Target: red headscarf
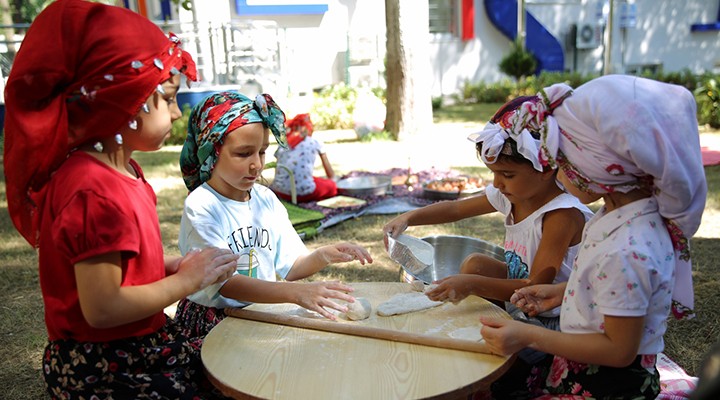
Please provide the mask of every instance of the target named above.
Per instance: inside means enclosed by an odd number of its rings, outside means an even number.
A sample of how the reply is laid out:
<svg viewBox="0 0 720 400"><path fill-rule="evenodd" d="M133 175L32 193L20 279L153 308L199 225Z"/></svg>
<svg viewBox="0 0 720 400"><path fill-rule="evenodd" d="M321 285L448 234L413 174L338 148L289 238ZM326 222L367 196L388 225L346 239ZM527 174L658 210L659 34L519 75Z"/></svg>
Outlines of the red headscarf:
<svg viewBox="0 0 720 400"><path fill-rule="evenodd" d="M196 69L190 55L180 49L178 38L171 34L170 39L152 22L136 13L123 8L78 0L57 0L38 15L30 27L13 64L5 90L6 107L4 161L9 212L15 226L31 245L36 246L40 214L45 192L45 186L51 175L65 159L70 151L80 145L114 135L124 125L133 120L146 100L161 83L183 70L189 80L196 80Z"/></svg>
<svg viewBox="0 0 720 400"><path fill-rule="evenodd" d="M287 121L286 125L288 129L287 138L288 144L291 149L295 148L306 136L311 136L313 132L314 128L309 114L297 114L293 119ZM305 135L300 128L305 128L306 130Z"/></svg>

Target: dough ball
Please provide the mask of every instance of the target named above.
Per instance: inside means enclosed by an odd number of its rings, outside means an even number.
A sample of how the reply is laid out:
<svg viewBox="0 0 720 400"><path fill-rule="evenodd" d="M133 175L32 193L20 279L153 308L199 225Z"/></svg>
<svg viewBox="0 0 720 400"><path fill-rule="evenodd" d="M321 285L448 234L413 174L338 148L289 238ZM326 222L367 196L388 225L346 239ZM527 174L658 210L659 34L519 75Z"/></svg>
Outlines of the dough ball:
<svg viewBox="0 0 720 400"><path fill-rule="evenodd" d="M348 303L348 310L346 314L347 319L355 321L365 319L369 317L372 311L371 303L365 298L359 297L355 298L355 302L351 303Z"/></svg>

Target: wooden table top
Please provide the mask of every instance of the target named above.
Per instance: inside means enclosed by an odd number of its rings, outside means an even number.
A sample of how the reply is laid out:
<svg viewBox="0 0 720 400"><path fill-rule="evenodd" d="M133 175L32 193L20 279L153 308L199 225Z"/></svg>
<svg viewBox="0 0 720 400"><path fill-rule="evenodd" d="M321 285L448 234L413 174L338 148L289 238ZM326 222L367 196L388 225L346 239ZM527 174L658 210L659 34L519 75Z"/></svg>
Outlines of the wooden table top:
<svg viewBox="0 0 720 400"><path fill-rule="evenodd" d="M207 335L202 348L202 359L210 380L226 394L235 398L301 399L386 399L459 398L487 387L508 369L514 357L506 357L307 329L227 317ZM374 312L377 306L396 294L413 290L409 283L377 282L373 283L350 283L355 289L353 296L367 298L374 308L370 318L360 321L349 321L339 317L337 324L358 324L446 338L455 336L458 332L479 327L478 317L482 314L510 318L505 311L481 298L470 296L457 305L449 303L427 310L388 317L379 316ZM323 318L294 304L252 304L247 309L319 319Z"/></svg>

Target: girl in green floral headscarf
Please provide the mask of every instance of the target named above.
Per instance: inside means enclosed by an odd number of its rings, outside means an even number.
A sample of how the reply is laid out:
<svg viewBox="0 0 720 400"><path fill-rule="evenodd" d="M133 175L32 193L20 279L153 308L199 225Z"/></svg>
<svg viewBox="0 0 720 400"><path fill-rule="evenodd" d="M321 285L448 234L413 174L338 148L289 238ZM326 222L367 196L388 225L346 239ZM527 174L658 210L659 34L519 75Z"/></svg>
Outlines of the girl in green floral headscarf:
<svg viewBox="0 0 720 400"><path fill-rule="evenodd" d="M287 147L285 123L285 115L269 94L258 95L254 101L244 95L233 92L221 92L210 96L193 108L189 121L188 134L182 150L180 161L181 169L186 186L191 191L209 179L216 162L225 138L228 133L246 124L261 122L271 130L280 146Z"/></svg>
<svg viewBox="0 0 720 400"><path fill-rule="evenodd" d="M334 320L336 316L327 309L347 312L346 302L354 302L354 298L348 294L353 288L340 282L317 282L302 284L292 282L276 282L276 275L287 281L294 281L310 276L329 264L357 260L362 264L373 260L363 247L350 243L323 246L311 252L307 249L290 222L286 209L271 190L257 182L265 162L265 154L269 145L269 127L282 147L286 145L283 113L269 95L259 95L254 102L240 94L224 92L211 95L192 110L188 136L182 151L181 166L186 185L191 191L185 202L179 237L179 245L182 255L211 243L219 247L229 247L232 252L240 255L235 275L189 296L180 302L176 316L178 322L199 335L205 334L225 316L224 307L242 307L252 302L273 303L294 303Z"/></svg>

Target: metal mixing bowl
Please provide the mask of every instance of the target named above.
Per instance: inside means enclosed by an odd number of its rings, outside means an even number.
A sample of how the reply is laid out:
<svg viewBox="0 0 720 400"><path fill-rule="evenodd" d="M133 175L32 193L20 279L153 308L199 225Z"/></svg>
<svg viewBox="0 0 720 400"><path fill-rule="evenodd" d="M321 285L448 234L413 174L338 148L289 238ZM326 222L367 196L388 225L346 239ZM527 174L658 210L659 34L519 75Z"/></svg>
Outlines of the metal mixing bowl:
<svg viewBox="0 0 720 400"><path fill-rule="evenodd" d="M353 196L380 196L388 194L392 191L392 178L388 175L373 175L371 176L365 176L351 177L339 180L337 183L337 188L338 194Z"/></svg>
<svg viewBox="0 0 720 400"><path fill-rule="evenodd" d="M407 282L411 282L415 280L420 280L428 284L436 280L459 273L460 264L469 254L478 253L488 255L500 261L504 261L504 249L494 244L475 238L463 236L444 235L431 236L421 238L434 246L434 262L432 266L425 269L416 274L412 274L401 267L400 272L401 281Z"/></svg>

